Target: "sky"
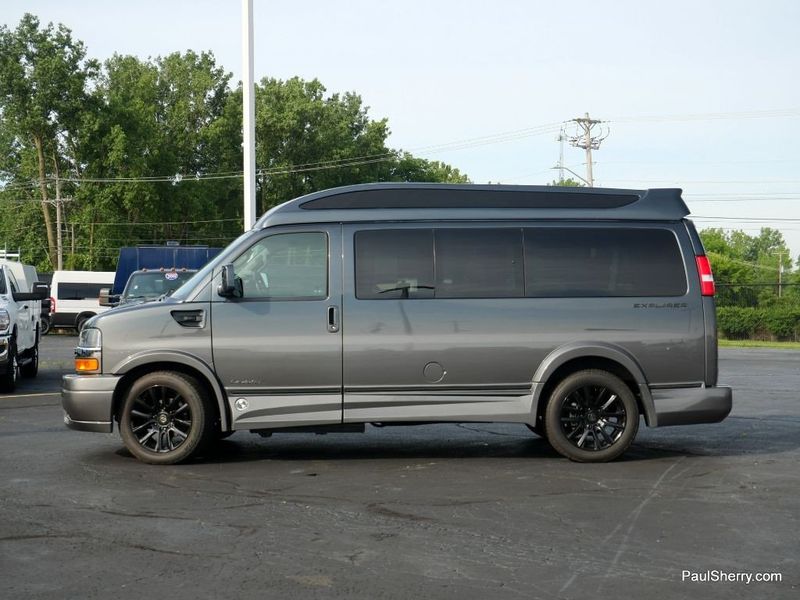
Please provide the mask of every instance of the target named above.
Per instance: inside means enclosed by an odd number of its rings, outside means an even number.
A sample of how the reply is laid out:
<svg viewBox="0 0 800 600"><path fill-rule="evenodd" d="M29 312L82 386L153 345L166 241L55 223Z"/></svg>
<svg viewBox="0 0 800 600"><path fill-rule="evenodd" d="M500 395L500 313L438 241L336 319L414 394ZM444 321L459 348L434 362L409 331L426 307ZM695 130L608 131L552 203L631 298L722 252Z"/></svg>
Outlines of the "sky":
<svg viewBox="0 0 800 600"><path fill-rule="evenodd" d="M392 132L389 145L456 166L477 183L544 184L557 178L559 124L587 113L603 122L608 134L593 157L595 185L627 188L680 187L698 225L740 229L755 235L763 225L782 230L796 260L800 254L800 111L800 3L795 0L655 1L407 0L403 2L326 0L254 0L255 75L261 77L319 79L331 93L353 91L361 95L373 118L387 118ZM22 0L0 0L0 23L14 28L25 11L37 15L42 22L64 23L86 44L89 56L103 60L117 53L147 58L190 49L212 51L219 63L239 81L242 70L241 33L242 3L238 0L139 0L135 2ZM585 178L584 151L564 143L564 165Z"/></svg>

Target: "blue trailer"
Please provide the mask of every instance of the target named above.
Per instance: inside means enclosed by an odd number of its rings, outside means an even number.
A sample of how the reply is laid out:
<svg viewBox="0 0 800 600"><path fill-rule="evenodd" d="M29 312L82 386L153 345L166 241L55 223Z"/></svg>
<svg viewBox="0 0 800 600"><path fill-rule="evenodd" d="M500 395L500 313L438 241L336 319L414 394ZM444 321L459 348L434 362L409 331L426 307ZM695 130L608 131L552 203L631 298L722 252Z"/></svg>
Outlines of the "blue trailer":
<svg viewBox="0 0 800 600"><path fill-rule="evenodd" d="M151 245L152 246L121 247L111 295L118 295L122 293L131 274L135 271L142 269L174 269L178 270L185 269L198 270L219 253L223 249L197 245L190 246L168 245L159 246Z"/></svg>

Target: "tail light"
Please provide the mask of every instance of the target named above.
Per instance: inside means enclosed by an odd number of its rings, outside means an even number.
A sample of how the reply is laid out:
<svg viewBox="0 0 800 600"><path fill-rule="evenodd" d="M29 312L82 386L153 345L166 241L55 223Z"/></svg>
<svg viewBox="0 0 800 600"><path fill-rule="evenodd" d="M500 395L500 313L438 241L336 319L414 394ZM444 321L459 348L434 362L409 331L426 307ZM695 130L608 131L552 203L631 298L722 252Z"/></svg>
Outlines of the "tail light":
<svg viewBox="0 0 800 600"><path fill-rule="evenodd" d="M701 256L696 256L697 269L701 285L701 296L715 296L715 285L710 263L707 257L703 255Z"/></svg>
<svg viewBox="0 0 800 600"><path fill-rule="evenodd" d="M56 312L56 301L54 297L49 297L50 303L50 312L51 314Z"/></svg>

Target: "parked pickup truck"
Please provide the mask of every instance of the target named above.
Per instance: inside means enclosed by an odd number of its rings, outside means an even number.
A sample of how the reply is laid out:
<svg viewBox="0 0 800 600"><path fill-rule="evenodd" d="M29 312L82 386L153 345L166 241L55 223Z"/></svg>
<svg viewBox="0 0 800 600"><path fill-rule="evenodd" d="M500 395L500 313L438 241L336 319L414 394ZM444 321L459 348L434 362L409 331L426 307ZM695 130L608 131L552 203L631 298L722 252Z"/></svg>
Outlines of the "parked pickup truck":
<svg viewBox="0 0 800 600"><path fill-rule="evenodd" d="M38 281L35 267L23 264L9 258L19 258L18 254L0 253L0 392L10 392L14 390L19 376L33 377L38 373L39 352L38 348L41 335L41 301L48 297L47 284Z"/></svg>
<svg viewBox="0 0 800 600"><path fill-rule="evenodd" d="M163 246L121 247L113 287L100 289L99 306L108 307L135 304L151 301L170 294L179 287L212 258L220 252L221 248L212 248L203 245L189 246L181 246L174 242L169 242Z"/></svg>

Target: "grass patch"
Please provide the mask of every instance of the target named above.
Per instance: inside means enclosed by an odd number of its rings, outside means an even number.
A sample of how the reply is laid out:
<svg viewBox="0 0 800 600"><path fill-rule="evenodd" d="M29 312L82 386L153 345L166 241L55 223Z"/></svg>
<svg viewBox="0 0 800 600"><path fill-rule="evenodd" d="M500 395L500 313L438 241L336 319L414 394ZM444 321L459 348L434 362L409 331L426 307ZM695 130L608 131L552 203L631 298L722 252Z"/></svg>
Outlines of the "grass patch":
<svg viewBox="0 0 800 600"><path fill-rule="evenodd" d="M800 342L787 342L748 340L737 340L719 339L718 342L720 347L741 347L764 348L793 349L800 349Z"/></svg>

